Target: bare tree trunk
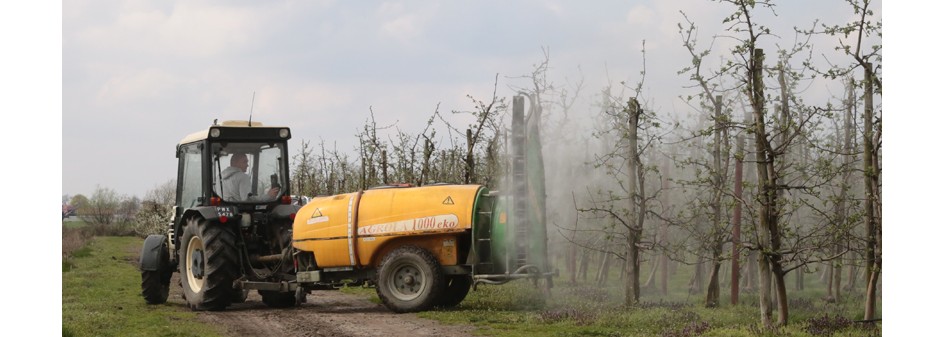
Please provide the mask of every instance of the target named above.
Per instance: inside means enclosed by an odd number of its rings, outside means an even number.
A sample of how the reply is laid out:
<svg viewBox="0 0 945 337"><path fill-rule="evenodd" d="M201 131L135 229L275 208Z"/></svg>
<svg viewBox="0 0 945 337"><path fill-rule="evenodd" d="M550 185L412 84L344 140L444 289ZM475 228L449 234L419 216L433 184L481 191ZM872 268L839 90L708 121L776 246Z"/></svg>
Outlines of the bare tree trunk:
<svg viewBox="0 0 945 337"><path fill-rule="evenodd" d="M496 150L498 138L498 132L493 139L488 143L486 153L487 169L486 174L482 182L491 187L496 187L495 179L501 176L499 169L498 159L497 157Z"/></svg>
<svg viewBox="0 0 945 337"><path fill-rule="evenodd" d="M660 284L660 290L662 295L668 295L669 257L666 248L668 244L669 221L662 221L660 227L660 237L659 241L661 247L659 259L661 271ZM663 191L669 191L669 178L665 176L669 173L668 164L664 163L663 171L664 175L661 185ZM666 217L668 212L665 205L669 205L669 201L665 199L669 197L663 197L664 213L664 217Z"/></svg>
<svg viewBox="0 0 945 337"><path fill-rule="evenodd" d="M629 235L635 237L627 240L634 243L628 246L627 259L627 278L625 286L625 297L624 304L628 306L636 305L639 301L640 288L639 281L639 247L635 244L640 240L636 236L639 234L633 230Z"/></svg>
<svg viewBox="0 0 945 337"><path fill-rule="evenodd" d="M381 166L382 176L382 182L383 184L387 184L389 183L388 174L388 161L387 152L386 150L382 150Z"/></svg>
<svg viewBox="0 0 945 337"><path fill-rule="evenodd" d="M833 277L833 279L829 282L833 284L834 292L833 297L835 301L841 301L841 286L843 267L843 259L838 257L835 261L831 261Z"/></svg>
<svg viewBox="0 0 945 337"><path fill-rule="evenodd" d="M774 277L777 303L779 311L778 322L777 322L779 326L787 325L788 317L789 317L788 304L786 293L786 283L784 279L785 272L784 272L778 256L778 259L772 259L772 276Z"/></svg>
<svg viewBox="0 0 945 337"><path fill-rule="evenodd" d="M747 261L751 261L746 265L747 271L745 274L744 285L745 289L749 291L753 291L757 289L759 284L758 277L760 273L757 268L758 267L757 260L759 259L757 250L749 250Z"/></svg>
<svg viewBox="0 0 945 337"><path fill-rule="evenodd" d="M690 282L689 294L697 294L701 293L704 287L705 262L701 255L696 262L694 266L694 273Z"/></svg>
<svg viewBox="0 0 945 337"><path fill-rule="evenodd" d="M577 267L577 245L574 241L573 236L567 247L567 254L566 258L569 277L569 281L571 285L575 285L577 282L577 276L578 272Z"/></svg>
<svg viewBox="0 0 945 337"><path fill-rule="evenodd" d="M374 162L376 153L372 149L372 152L367 164L368 170L368 174L366 180L362 184L362 189L366 189L372 186L376 185L377 175L377 169Z"/></svg>
<svg viewBox="0 0 945 337"><path fill-rule="evenodd" d="M618 282L623 282L628 272L628 265L631 263L624 263L621 265L621 269L618 275ZM627 257L630 254L629 249L627 249Z"/></svg>
<svg viewBox="0 0 945 337"><path fill-rule="evenodd" d="M367 175L367 165L368 165L366 157L362 150L361 162L360 181L359 185L360 189L367 189L366 183ZM342 174L344 174L344 171L342 171Z"/></svg>
<svg viewBox="0 0 945 337"><path fill-rule="evenodd" d="M601 265L598 271L598 274L596 278L596 282L598 286L603 286L606 284L609 272L610 266L611 254L604 251L602 254Z"/></svg>
<svg viewBox="0 0 945 337"><path fill-rule="evenodd" d="M659 266L660 260L660 254L656 253L653 257L653 262L651 270L647 279L641 287L644 288L649 288L654 287L657 271L661 267Z"/></svg>
<svg viewBox="0 0 945 337"><path fill-rule="evenodd" d="M760 289L760 283L759 276L761 272L758 267L759 251L757 248L758 236L757 232L758 226L757 221L757 217L749 218L750 224L754 229L754 237L749 239L752 243L753 248L748 250L745 269L744 287L746 291L754 292ZM757 169L758 165L753 165L743 166L745 176L753 176L757 177L758 174ZM758 154L753 151L745 151L745 162L758 162ZM744 124L750 128L753 124L753 113L750 112L744 116L745 119ZM754 137L749 135L745 142L755 142ZM753 196L757 200L757 196ZM747 204L747 200L744 202Z"/></svg>
<svg viewBox="0 0 945 337"><path fill-rule="evenodd" d="M799 291L804 289L804 272L800 269L799 269L795 271L795 290Z"/></svg>
<svg viewBox="0 0 945 337"><path fill-rule="evenodd" d="M881 220L881 202L879 184L880 169L878 155L877 140L873 139L874 135L873 130L873 71L871 63L865 62L864 67L864 166L867 193L866 201L868 240L867 253L867 270L869 276L867 286L864 320L874 320L876 295L882 263L881 246L882 231Z"/></svg>
<svg viewBox="0 0 945 337"><path fill-rule="evenodd" d="M719 306L720 289L719 280L719 274L722 262L721 257L723 250L723 242L719 241L712 249L712 253L713 255L707 292L705 306L710 308Z"/></svg>
<svg viewBox="0 0 945 337"><path fill-rule="evenodd" d="M768 225L771 241L769 259L776 292L776 299L778 307L778 326L786 326L789 315L788 301L786 295L786 288L785 273L782 268L781 259L781 241L780 222L781 218L780 207L783 197L783 190L779 188L779 180L782 168L776 165L780 159L770 146L765 149L771 162L767 164L769 168L767 189L774 192L769 204L765 204L769 211ZM789 106L787 90L788 86L784 76L784 66L782 62L779 66L779 80L781 96L781 137L780 144L785 147L783 151L787 152L787 134L790 129Z"/></svg>
<svg viewBox="0 0 945 337"><path fill-rule="evenodd" d="M628 103L627 110L629 114L628 136L629 146L629 155L628 168L629 178L628 188L630 192L630 215L627 242L627 274L624 303L628 306L636 305L639 301L640 294L639 255L639 245L645 213L644 196L643 192L644 184L643 178L644 174L638 146L638 132L641 109L636 99L632 97Z"/></svg>
<svg viewBox="0 0 945 337"><path fill-rule="evenodd" d="M723 179L722 154L721 150L722 146L723 121L722 110L722 96L716 96L713 102L715 110L714 119L714 139L712 155L713 159L712 181L713 185L713 194L711 204L712 211L711 218L711 237L714 242L712 249L712 263L706 297L705 303L706 307L716 307L721 303L719 299L720 295L719 272L721 265L721 258L724 242L722 231L722 205Z"/></svg>
<svg viewBox="0 0 945 337"><path fill-rule="evenodd" d="M430 158L434 150L433 144L431 140L425 138L424 147L424 153L423 166L421 172L420 178L417 185L420 186L424 185L429 178L430 172Z"/></svg>
<svg viewBox="0 0 945 337"><path fill-rule="evenodd" d="M335 171L331 171L329 175L329 176L326 188L326 195L332 195L336 194L335 191L335 186L337 186L336 177Z"/></svg>
<svg viewBox="0 0 945 337"><path fill-rule="evenodd" d="M848 214L846 201L849 193L851 170L854 158L852 140L853 142L853 115L855 80L851 78L848 87L846 103L846 110L844 118L842 152L844 153L843 158L844 170L842 174L841 189L837 204L835 224L839 230L835 233L834 253L839 257L835 261L831 261L830 265L830 269L832 277L828 281L828 301L840 301L843 264L844 259L842 253L846 239L849 234L846 226Z"/></svg>
<svg viewBox="0 0 945 337"><path fill-rule="evenodd" d="M824 270L824 274L826 274L827 282L827 297L825 300L829 303L833 303L837 300L834 290L834 283L833 285L834 277L834 264L832 260L831 262L827 263L827 267Z"/></svg>
<svg viewBox="0 0 945 337"><path fill-rule="evenodd" d="M722 263L720 268L719 275L719 283L722 288L730 286L731 280L729 276L731 273L729 264ZM723 242L727 243L728 239ZM724 243L723 244L723 253L724 251Z"/></svg>
<svg viewBox="0 0 945 337"><path fill-rule="evenodd" d="M836 297L834 287L834 275L835 271L834 264L831 260L831 262L827 264L826 270L827 286L827 294L825 300L828 303L833 303L836 301Z"/></svg>
<svg viewBox="0 0 945 337"><path fill-rule="evenodd" d="M772 316L773 310L771 300L771 272L767 257L763 254L757 254L758 273L759 279L758 285L761 315L763 325L768 328L772 327Z"/></svg>
<svg viewBox="0 0 945 337"><path fill-rule="evenodd" d="M763 74L763 69L762 65L764 54L761 49L754 49L754 54L749 69L751 78L750 89L752 93L751 99L754 121L755 144L757 156L757 169L759 193L759 217L756 231L758 246L761 250L759 257L760 305L762 316L762 323L768 328L772 327L771 288L771 280L774 279L777 286L783 285L783 275L778 275L779 270L775 265L779 247L778 228L778 212L777 208L778 200L777 181L775 163L775 155L771 149L765 125ZM780 311L779 320L787 311Z"/></svg>
<svg viewBox="0 0 945 337"><path fill-rule="evenodd" d="M578 272L583 282L587 282L587 274L589 267L591 252L587 249L583 249L582 251L580 264Z"/></svg>
<svg viewBox="0 0 945 337"><path fill-rule="evenodd" d="M464 181L467 185L475 181L474 172L473 173L474 167L473 150L475 145L473 142L473 135L471 129L467 129L466 135L467 139L467 151L465 159L465 168Z"/></svg>
<svg viewBox="0 0 945 337"><path fill-rule="evenodd" d="M859 268L857 267L855 258L854 258L853 254L849 254L848 263L848 272L847 285L844 287L851 293L857 288L856 282Z"/></svg>
<svg viewBox="0 0 945 337"><path fill-rule="evenodd" d="M668 255L664 251L660 257L660 266L661 270L660 283L660 290L662 295L668 295L668 284L670 264Z"/></svg>
<svg viewBox="0 0 945 337"><path fill-rule="evenodd" d="M743 183L744 139L742 136L738 136L737 143L735 171L734 193L735 201L732 224L732 253L731 300L731 305L738 305L740 277L739 272L740 268L739 264L741 243L741 228Z"/></svg>
<svg viewBox="0 0 945 337"><path fill-rule="evenodd" d="M340 165L340 174L341 176L339 180L338 191L339 192L347 192L348 183L349 183L348 179L348 175L344 173L347 172L347 165L344 161ZM363 164L362 167L363 169Z"/></svg>

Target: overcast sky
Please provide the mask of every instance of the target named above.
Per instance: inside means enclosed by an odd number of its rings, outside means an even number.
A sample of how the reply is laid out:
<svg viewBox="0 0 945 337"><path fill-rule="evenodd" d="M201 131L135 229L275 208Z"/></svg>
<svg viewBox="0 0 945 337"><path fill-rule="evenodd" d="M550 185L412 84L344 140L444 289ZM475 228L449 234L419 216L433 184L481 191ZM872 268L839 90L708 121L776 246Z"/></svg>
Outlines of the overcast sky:
<svg viewBox="0 0 945 337"><path fill-rule="evenodd" d="M647 96L652 108L662 113L685 112L677 96L695 93L677 71L690 63L677 29L684 11L699 28L700 48L707 48L714 35L723 34L722 20L733 10L732 5L702 0L648 1L499 1L451 2L227 1L125 1L75 0L62 3L62 194L91 194L97 185L114 189L120 194L143 196L148 190L175 177L174 147L183 136L208 126L213 120L248 119L252 105L253 121L293 127L292 153L303 140L336 144L341 151L353 151L356 133L373 111L379 125L394 124L403 131L418 132L438 104L441 112L472 109L467 93L484 100L491 95L495 78L499 73L499 96L511 97L514 87L527 84L517 77L531 71L533 65L543 59L542 47L550 51L550 80L562 87L582 79L588 99L608 84L617 85L624 80L635 83L644 64L641 49L646 40ZM794 42L793 26L810 27L816 19L835 25L854 18L845 1L794 0L776 6L777 18L768 11L757 11L758 20L779 35L763 41L773 51L775 43L786 46ZM714 63L736 41L720 37L714 44ZM827 51L835 45L832 40L821 47ZM826 100L829 92L815 89ZM464 126L462 115L454 123ZM873 9L880 15L881 2Z"/></svg>

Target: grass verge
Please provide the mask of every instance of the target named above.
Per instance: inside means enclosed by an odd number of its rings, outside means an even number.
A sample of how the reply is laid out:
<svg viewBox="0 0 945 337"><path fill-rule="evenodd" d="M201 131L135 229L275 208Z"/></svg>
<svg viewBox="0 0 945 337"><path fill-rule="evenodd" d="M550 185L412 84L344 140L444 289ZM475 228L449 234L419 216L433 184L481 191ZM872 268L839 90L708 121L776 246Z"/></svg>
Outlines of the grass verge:
<svg viewBox="0 0 945 337"><path fill-rule="evenodd" d="M470 324L478 327L477 334L489 336L665 336L669 337L684 336L881 336L881 325L865 326L838 317L853 315L861 303L854 300L838 304L815 304L806 306L794 303L789 324L775 330L766 330L759 327L760 315L756 305L724 306L717 308L706 308L693 301L660 301L650 302L646 299L637 307L627 308L620 303L621 295L619 287L600 288L588 286L575 286L559 285L552 289L552 295L546 299L528 282L512 282L501 286L481 286L470 294L457 308L424 312L419 316L451 324Z"/></svg>
<svg viewBox="0 0 945 337"><path fill-rule="evenodd" d="M839 303L824 303L822 290L814 287L790 295L791 319L788 326L774 330L760 329L756 294L744 293L740 306L725 305L711 309L700 306L698 298L679 291L663 297L644 291L643 304L629 309L620 304L622 288L618 286L600 287L584 285L567 285L560 280L547 299L527 281L518 281L499 286L480 285L456 308L427 311L417 315L450 324L474 325L477 334L491 336L800 336L881 336L881 325L867 326L842 318L860 316L862 308L862 296L849 296ZM133 237L95 237L83 246L64 254L62 281L62 336L222 336L223 332L197 321L196 314L172 305L146 305L140 295L140 275L136 267L136 251L140 249L143 240ZM342 292L366 297L379 304L374 290L369 288L342 288Z"/></svg>
<svg viewBox="0 0 945 337"><path fill-rule="evenodd" d="M69 269L64 265L62 277L62 336L222 336L221 332L196 320L196 314L170 305L147 305L140 295L140 274L136 267L137 261L135 250L141 247L143 239L132 237L95 237L87 245L71 254Z"/></svg>

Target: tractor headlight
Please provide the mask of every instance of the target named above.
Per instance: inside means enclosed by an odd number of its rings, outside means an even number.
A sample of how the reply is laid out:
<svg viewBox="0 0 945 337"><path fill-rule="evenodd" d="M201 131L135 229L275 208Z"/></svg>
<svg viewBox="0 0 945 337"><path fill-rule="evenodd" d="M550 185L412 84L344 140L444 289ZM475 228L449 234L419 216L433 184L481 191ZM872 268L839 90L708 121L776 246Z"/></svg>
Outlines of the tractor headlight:
<svg viewBox="0 0 945 337"><path fill-rule="evenodd" d="M215 138L220 136L220 129L214 128L210 130L210 136Z"/></svg>
<svg viewBox="0 0 945 337"><path fill-rule="evenodd" d="M279 134L280 137L283 138L288 138L289 136L289 130L287 129L280 129Z"/></svg>

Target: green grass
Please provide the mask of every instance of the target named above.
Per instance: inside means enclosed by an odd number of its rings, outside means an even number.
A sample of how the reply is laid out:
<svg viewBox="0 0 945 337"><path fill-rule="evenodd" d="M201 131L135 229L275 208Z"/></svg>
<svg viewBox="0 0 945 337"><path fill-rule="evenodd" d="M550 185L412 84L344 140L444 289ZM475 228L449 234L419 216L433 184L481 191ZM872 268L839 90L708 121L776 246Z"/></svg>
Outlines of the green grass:
<svg viewBox="0 0 945 337"><path fill-rule="evenodd" d="M585 284L569 285L559 277L547 299L528 281L521 280L498 286L481 284L457 308L426 311L417 315L446 323L477 326L476 334L487 336L779 336L812 336L806 329L813 319L820 318L826 314L854 319L861 318L863 309L863 285L839 303L829 304L822 300L825 293L815 274L808 274L806 290L793 291L794 277L789 277L790 320L788 326L770 332L759 328L760 318L757 293L742 292L739 306L729 306L728 288L722 285L721 308L704 308L701 304L703 294L689 294L685 289L691 268L680 268L670 281L670 293L664 297L654 290L644 290L641 307L627 308L621 304L623 290L614 274L606 287ZM194 313L173 305L146 305L140 295L140 274L135 266L136 252L142 244L142 239L130 237L96 237L86 246L76 250L63 260L62 288L62 329L65 336L221 336L223 331L198 322ZM848 324L833 330L833 336L860 336L881 335L881 323L871 330ZM373 288L352 287L340 289L344 293L365 297L376 303L380 303ZM881 296L876 310L881 318Z"/></svg>
<svg viewBox="0 0 945 337"><path fill-rule="evenodd" d="M70 266L67 270L65 261L62 276L62 336L222 336L221 332L214 328L197 322L196 314L171 305L147 305L140 295L140 274L137 269L135 252L142 244L142 239L130 237L97 237L92 240L89 245L75 252L70 259Z"/></svg>
<svg viewBox="0 0 945 337"><path fill-rule="evenodd" d="M382 303L379 297L377 296L376 289L372 287L363 287L359 286L351 287L346 286L339 289L342 293L354 295L366 298L373 303L378 304Z"/></svg>
<svg viewBox="0 0 945 337"><path fill-rule="evenodd" d="M62 222L64 227L69 228L81 228L86 227L89 225L87 223L81 220L78 220L74 221L64 221ZM74 219L75 218L71 218L70 220Z"/></svg>
<svg viewBox="0 0 945 337"><path fill-rule="evenodd" d="M88 246L85 246L73 252L71 258L63 258L62 263L62 272L64 273L72 270L76 268L75 259L78 259L90 257L92 253L92 248Z"/></svg>
<svg viewBox="0 0 945 337"><path fill-rule="evenodd" d="M602 287L587 285L566 285L563 280L557 280L549 298L545 299L528 281L514 281L501 286L481 285L466 298L456 309L425 311L420 316L451 324L467 324L477 326L477 334L488 336L812 336L808 329L812 319L821 318L825 315L846 317L852 319L862 317L862 295L849 297L839 303L829 304L822 300L825 292L822 288L812 287L815 283L812 277L806 289L801 291L789 291L790 317L788 325L772 331L761 329L757 294L743 292L740 298L742 305L730 306L727 289L723 287L722 306L718 308L706 308L702 305L703 295L689 295L684 284L662 297L655 291L645 291L639 307L627 308L621 304L623 290L616 278L611 278L610 286ZM860 336L881 335L881 324L874 327L865 327L848 321L831 329L833 336ZM684 282L689 277L677 275ZM876 308L881 317L881 304ZM793 277L788 282L793 287ZM777 319L776 309L772 319Z"/></svg>

